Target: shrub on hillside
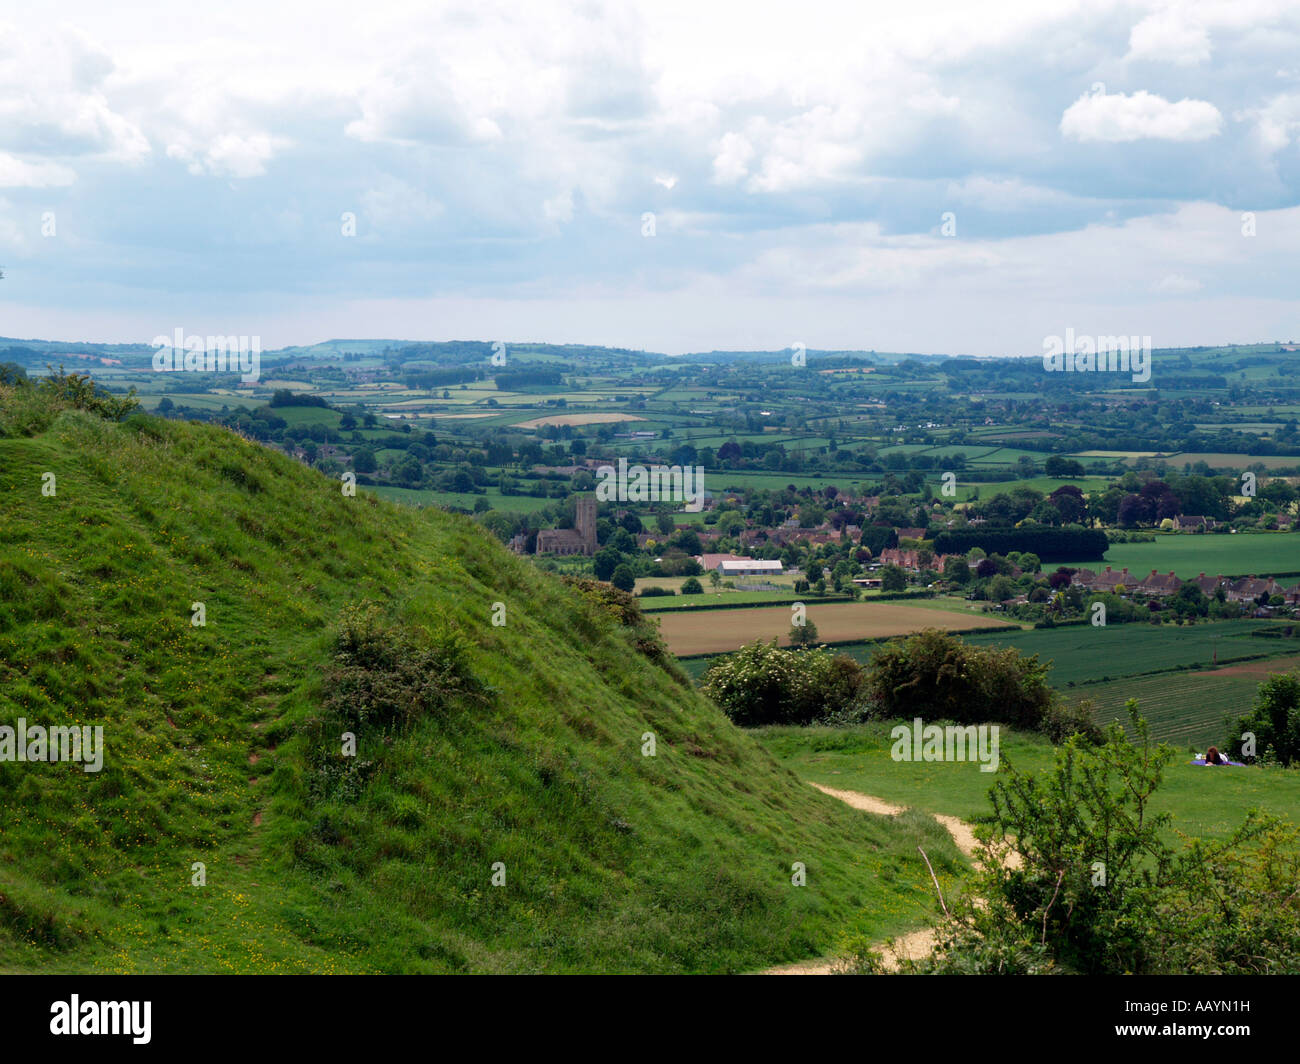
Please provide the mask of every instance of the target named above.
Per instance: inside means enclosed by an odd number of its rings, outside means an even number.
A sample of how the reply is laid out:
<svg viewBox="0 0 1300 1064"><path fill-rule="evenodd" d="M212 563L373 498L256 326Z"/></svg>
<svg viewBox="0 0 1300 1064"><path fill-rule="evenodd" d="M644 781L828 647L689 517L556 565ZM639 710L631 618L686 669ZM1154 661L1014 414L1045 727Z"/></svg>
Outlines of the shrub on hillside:
<svg viewBox="0 0 1300 1064"><path fill-rule="evenodd" d="M88 375L66 374L61 369L57 372L51 371L49 376L40 382L39 389L58 404L84 410L110 420L118 420L140 406L133 386L124 397L113 395L99 386Z"/></svg>
<svg viewBox="0 0 1300 1064"><path fill-rule="evenodd" d="M692 576L686 579L681 586L681 594L686 595L699 594L703 594L703 588L699 580Z"/></svg>
<svg viewBox="0 0 1300 1064"><path fill-rule="evenodd" d="M863 678L862 667L846 655L835 655L824 649L785 650L759 640L717 660L704 675L701 688L739 726L770 724L806 724L834 717L841 719L859 709Z"/></svg>
<svg viewBox="0 0 1300 1064"><path fill-rule="evenodd" d="M133 387L125 396L115 396L98 387L89 376L51 372L50 377L35 384L23 379L14 378L0 385L0 437L31 436L46 430L62 410L71 408L80 409L110 420L119 420L139 406Z"/></svg>
<svg viewBox="0 0 1300 1064"><path fill-rule="evenodd" d="M677 682L686 685L688 681L660 636L657 624L642 613L637 597L608 583L587 578L564 577L564 583L623 627L630 630L636 649L665 671Z"/></svg>
<svg viewBox="0 0 1300 1064"><path fill-rule="evenodd" d="M1039 663L1037 656L1025 657L1013 648L975 647L948 633L931 628L909 638L890 640L872 657L866 673L866 687L878 715L888 718L909 718L914 716L963 724L998 722L1029 729L1040 728L1054 697L1046 679L1049 666Z"/></svg>
<svg viewBox="0 0 1300 1064"><path fill-rule="evenodd" d="M403 731L418 719L443 712L459 701L481 704L487 702L487 691L470 666L470 640L450 626L421 632L422 639L404 628L385 624L373 604L345 608L335 643L332 665L326 675L325 707L339 716L346 725Z"/></svg>

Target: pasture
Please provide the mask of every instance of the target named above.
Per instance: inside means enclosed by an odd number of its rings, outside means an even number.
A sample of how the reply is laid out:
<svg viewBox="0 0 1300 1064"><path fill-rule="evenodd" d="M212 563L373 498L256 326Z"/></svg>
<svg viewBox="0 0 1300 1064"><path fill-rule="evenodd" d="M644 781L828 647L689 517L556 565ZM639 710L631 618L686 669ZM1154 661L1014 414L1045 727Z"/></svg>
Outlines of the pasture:
<svg viewBox="0 0 1300 1064"><path fill-rule="evenodd" d="M1173 570L1181 579L1199 575L1252 576L1300 572L1300 534L1285 532L1270 533L1206 534L1158 534L1154 542L1111 544L1100 567L1126 568L1145 577L1154 568L1163 574ZM1098 562L1070 562L1065 564L1098 570Z"/></svg>
<svg viewBox="0 0 1300 1064"><path fill-rule="evenodd" d="M876 722L849 728L771 726L750 731L781 763L805 781L868 794L930 813L944 813L973 821L989 816L991 810L987 795L995 774L982 772L974 762L896 762L891 759L890 723ZM1200 838L1225 838L1254 807L1300 824L1300 773L1277 768L1210 769L1189 764L1190 757L1181 750L1165 772L1164 781L1152 800L1153 812L1171 812L1173 819L1167 834L1172 842L1177 832ZM1001 727L999 735L1001 760L1023 771L1043 772L1052 766L1056 749L1041 736Z"/></svg>

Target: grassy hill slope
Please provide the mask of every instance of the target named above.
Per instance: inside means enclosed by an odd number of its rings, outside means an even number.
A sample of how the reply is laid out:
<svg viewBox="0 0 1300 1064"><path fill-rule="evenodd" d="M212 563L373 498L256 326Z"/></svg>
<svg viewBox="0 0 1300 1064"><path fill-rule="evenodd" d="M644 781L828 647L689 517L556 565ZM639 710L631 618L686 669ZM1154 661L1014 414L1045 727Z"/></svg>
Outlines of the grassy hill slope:
<svg viewBox="0 0 1300 1064"><path fill-rule="evenodd" d="M120 424L0 388L0 724L103 724L107 752L98 774L75 765L0 763L0 971L739 971L827 951L845 933L880 938L919 921L934 903L916 845L923 845L944 881L964 869L945 832L921 813L888 820L853 811L801 784L690 687L617 608L534 570L464 517L400 508L366 493L345 497L339 483L221 429L133 415ZM342 731L356 733L357 757L342 756ZM791 886L792 863L806 864L807 887ZM643 733L655 733L658 756L642 756ZM42 474L54 473L57 494L42 495ZM505 886L492 886L493 863L504 862ZM194 604L203 603L206 625L191 625ZM505 625L492 625L494 603L504 603ZM193 885L201 861L207 885Z"/></svg>

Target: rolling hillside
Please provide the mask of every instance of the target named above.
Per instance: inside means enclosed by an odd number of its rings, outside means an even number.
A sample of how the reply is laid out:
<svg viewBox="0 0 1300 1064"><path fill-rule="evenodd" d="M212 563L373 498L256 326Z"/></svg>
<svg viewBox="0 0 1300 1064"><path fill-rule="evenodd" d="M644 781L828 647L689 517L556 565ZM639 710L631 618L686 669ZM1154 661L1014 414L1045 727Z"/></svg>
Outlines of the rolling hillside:
<svg viewBox="0 0 1300 1064"><path fill-rule="evenodd" d="M934 903L918 842L946 882L965 868L943 829L920 813L892 820L856 812L802 784L690 688L632 610L593 591L567 587L506 552L469 519L395 506L364 492L347 498L337 482L222 429L134 414L117 423L21 389L0 391L0 723L103 725L106 750L102 772L71 764L0 763L0 971L734 972L827 952L843 933L881 938L920 921ZM791 886L793 863L806 865L807 886ZM343 756L343 732L356 734L356 757ZM656 757L642 756L644 732L655 734ZM504 604L504 625L493 625L494 603Z"/></svg>

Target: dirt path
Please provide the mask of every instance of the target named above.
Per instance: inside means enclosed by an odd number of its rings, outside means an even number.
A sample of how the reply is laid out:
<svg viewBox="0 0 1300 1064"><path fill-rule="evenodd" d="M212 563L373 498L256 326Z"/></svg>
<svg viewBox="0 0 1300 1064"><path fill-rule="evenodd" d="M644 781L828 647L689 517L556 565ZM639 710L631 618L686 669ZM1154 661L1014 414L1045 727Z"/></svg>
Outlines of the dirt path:
<svg viewBox="0 0 1300 1064"><path fill-rule="evenodd" d="M885 948L881 951L888 969L896 969L901 959L920 959L933 951L937 940L935 931L930 928L923 928L894 939L893 948ZM893 804L873 796L854 791L833 788L811 782L813 787L857 809L879 815L894 816L903 812L906 807ZM957 817L943 814L931 814L949 833L958 849L969 858L973 858L979 845L971 825ZM828 975L837 961L823 958L780 966L762 971L763 975ZM1019 866L1019 854L1011 853L1006 860L1010 867Z"/></svg>

